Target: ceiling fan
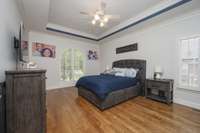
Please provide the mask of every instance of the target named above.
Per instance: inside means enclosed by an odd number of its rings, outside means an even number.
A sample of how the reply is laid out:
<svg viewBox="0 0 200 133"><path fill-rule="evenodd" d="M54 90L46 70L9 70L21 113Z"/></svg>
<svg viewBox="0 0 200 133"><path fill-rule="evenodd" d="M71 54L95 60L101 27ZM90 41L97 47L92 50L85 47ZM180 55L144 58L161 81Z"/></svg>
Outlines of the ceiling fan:
<svg viewBox="0 0 200 133"><path fill-rule="evenodd" d="M89 16L93 18L91 22L93 25L98 24L99 24L100 27L104 27L106 23L108 23L109 20L114 19L120 19L120 16L119 15L115 15L107 14L105 12L106 7L106 3L102 1L101 0L100 7L97 11L96 9L96 12L87 12L81 11L80 14Z"/></svg>

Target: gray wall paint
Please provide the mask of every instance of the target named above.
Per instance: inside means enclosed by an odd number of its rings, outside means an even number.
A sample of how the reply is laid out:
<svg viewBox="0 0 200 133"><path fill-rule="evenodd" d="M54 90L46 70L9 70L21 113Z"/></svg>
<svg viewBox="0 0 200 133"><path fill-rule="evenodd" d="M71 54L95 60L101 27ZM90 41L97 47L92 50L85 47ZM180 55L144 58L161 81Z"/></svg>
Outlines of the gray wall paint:
<svg viewBox="0 0 200 133"><path fill-rule="evenodd" d="M0 19L1 17L0 24L0 82L1 82L5 80L4 72L5 70L14 69L15 67L15 52L13 46L13 38L14 36L18 36L20 20L21 17L20 17L15 0L1 0L0 9Z"/></svg>

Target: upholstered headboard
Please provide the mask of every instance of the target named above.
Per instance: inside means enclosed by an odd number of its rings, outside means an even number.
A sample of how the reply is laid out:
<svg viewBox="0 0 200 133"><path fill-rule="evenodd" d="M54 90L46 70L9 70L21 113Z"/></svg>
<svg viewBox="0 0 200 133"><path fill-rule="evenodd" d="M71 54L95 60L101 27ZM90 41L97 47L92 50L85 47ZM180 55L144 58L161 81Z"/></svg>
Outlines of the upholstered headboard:
<svg viewBox="0 0 200 133"><path fill-rule="evenodd" d="M139 71L137 75L137 79L139 80L142 90L141 94L144 95L145 80L146 78L146 61L144 60L131 59L128 59L124 60L120 60L113 62L113 63L112 67L125 68L134 68L139 69Z"/></svg>

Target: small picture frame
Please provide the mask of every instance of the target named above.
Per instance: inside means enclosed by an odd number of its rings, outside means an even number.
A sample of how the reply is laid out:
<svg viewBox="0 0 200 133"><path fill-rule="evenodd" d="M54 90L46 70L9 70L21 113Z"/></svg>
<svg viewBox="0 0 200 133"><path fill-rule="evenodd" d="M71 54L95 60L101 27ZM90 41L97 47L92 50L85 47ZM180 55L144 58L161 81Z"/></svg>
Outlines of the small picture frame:
<svg viewBox="0 0 200 133"><path fill-rule="evenodd" d="M98 58L98 56L97 51L89 50L88 53L88 60L97 60Z"/></svg>

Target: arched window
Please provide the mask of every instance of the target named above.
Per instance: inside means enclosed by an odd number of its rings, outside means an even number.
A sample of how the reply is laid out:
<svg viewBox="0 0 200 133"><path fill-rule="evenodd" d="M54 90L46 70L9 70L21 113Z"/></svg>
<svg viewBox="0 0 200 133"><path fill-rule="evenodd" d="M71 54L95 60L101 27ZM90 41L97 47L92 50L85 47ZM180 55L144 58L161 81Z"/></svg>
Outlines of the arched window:
<svg viewBox="0 0 200 133"><path fill-rule="evenodd" d="M61 80L68 81L75 81L79 79L80 77L84 75L84 54L78 49L65 49L62 55L61 64Z"/></svg>

